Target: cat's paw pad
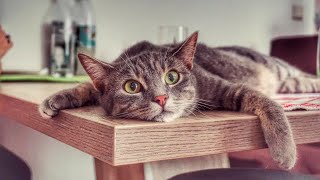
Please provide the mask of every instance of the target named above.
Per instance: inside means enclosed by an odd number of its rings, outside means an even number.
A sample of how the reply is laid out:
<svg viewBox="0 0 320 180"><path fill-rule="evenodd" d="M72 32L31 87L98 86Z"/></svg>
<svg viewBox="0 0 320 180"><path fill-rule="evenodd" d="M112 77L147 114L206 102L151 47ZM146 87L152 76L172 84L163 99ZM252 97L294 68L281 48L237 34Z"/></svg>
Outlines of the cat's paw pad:
<svg viewBox="0 0 320 180"><path fill-rule="evenodd" d="M286 169L292 169L296 163L297 159L296 145L295 145L293 141L289 142L288 142L283 145L275 147L271 147L270 150L271 155L273 158L281 168Z"/></svg>
<svg viewBox="0 0 320 180"><path fill-rule="evenodd" d="M52 109L49 104L49 100L46 100L44 101L40 104L38 109L40 113L41 116L46 119L49 119L57 115L58 113L58 111Z"/></svg>
<svg viewBox="0 0 320 180"><path fill-rule="evenodd" d="M63 109L65 103L65 99L60 95L55 95L57 96L53 96L45 100L41 103L39 107L39 111L42 117L46 119L49 119L55 116L59 113L59 110Z"/></svg>

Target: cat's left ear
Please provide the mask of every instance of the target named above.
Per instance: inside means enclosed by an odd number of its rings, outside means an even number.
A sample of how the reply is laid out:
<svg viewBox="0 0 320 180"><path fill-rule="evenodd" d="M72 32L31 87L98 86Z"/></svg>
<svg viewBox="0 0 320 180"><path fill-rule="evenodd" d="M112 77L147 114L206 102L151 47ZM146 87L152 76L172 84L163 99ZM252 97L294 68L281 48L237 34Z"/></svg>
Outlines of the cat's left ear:
<svg viewBox="0 0 320 180"><path fill-rule="evenodd" d="M196 31L183 42L180 46L176 48L172 56L173 56L181 60L183 60L184 64L191 70L193 67L193 63L194 55L196 50L198 37L198 31Z"/></svg>
<svg viewBox="0 0 320 180"><path fill-rule="evenodd" d="M105 80L108 79L108 75L110 72L114 67L107 63L101 61L82 53L78 53L78 58L80 61L80 62L91 79L95 88L98 90L103 91Z"/></svg>

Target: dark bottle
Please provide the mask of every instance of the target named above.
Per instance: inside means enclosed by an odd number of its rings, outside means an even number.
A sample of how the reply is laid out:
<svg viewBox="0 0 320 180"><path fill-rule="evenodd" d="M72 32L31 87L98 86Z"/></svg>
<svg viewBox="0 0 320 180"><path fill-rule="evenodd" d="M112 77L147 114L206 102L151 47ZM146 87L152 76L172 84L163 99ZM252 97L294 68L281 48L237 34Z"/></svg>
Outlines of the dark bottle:
<svg viewBox="0 0 320 180"><path fill-rule="evenodd" d="M42 73L46 72L52 75L57 77L64 76L69 77L74 75L74 61L75 37L72 26L72 21L71 16L63 1L59 0L51 0L51 3L42 23Z"/></svg>
<svg viewBox="0 0 320 180"><path fill-rule="evenodd" d="M96 44L96 26L95 17L93 12L93 8L92 4L90 0L75 0L75 1L74 5L72 9L73 15L74 30L76 35L76 51L75 53L81 52L94 56L95 52ZM85 72L80 64L78 60L77 59L75 67L76 71L76 74L85 74Z"/></svg>

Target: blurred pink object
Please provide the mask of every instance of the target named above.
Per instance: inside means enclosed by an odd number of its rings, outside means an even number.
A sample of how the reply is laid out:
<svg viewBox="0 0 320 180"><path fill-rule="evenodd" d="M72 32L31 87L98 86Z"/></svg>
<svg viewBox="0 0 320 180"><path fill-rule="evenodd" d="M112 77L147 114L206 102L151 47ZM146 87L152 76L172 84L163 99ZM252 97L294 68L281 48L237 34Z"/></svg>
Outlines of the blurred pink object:
<svg viewBox="0 0 320 180"><path fill-rule="evenodd" d="M2 71L1 64L1 60L2 58L8 51L13 45L10 39L10 36L6 34L2 28L1 27L0 25L0 75Z"/></svg>
<svg viewBox="0 0 320 180"><path fill-rule="evenodd" d="M280 37L276 38L271 41L271 48L270 55L273 56L280 58L295 66L304 71L312 74L316 74L317 70L317 50L318 36L316 35L305 35L299 36L301 35L297 36L292 36Z"/></svg>

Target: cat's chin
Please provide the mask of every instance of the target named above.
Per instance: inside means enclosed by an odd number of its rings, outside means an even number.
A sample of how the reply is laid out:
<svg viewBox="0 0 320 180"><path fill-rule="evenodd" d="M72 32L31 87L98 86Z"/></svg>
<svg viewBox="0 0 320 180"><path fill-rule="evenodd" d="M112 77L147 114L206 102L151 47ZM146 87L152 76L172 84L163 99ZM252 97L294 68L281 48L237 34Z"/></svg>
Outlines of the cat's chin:
<svg viewBox="0 0 320 180"><path fill-rule="evenodd" d="M161 122L171 122L175 120L181 116L173 112L171 112L166 111L161 113L160 114L155 116L152 120L152 121Z"/></svg>

